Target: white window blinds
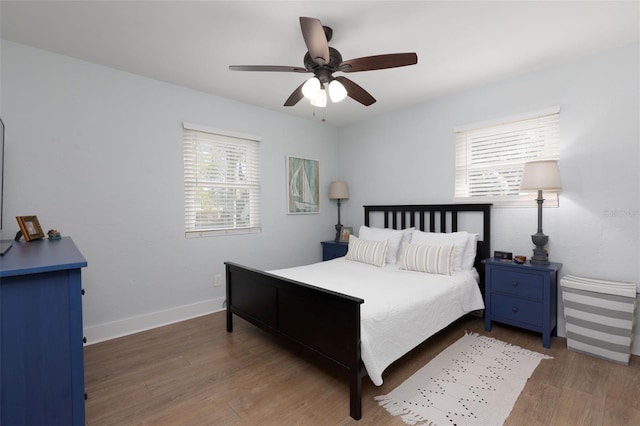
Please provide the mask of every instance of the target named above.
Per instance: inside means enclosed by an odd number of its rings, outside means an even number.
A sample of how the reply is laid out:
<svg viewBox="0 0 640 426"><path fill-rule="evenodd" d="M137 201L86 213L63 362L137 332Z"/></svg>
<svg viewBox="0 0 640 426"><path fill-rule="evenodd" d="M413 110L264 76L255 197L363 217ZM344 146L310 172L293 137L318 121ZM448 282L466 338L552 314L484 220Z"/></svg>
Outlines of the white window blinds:
<svg viewBox="0 0 640 426"><path fill-rule="evenodd" d="M544 159L559 159L559 107L549 109L493 123L468 126L455 129L456 139L456 170L455 193L456 201L471 202L492 202L498 205L530 205L529 201L534 199L535 195L524 194L519 191L524 165L528 161Z"/></svg>
<svg viewBox="0 0 640 426"><path fill-rule="evenodd" d="M231 133L196 125L183 123L184 167L185 221L185 236L190 237L237 233L261 232L259 137Z"/></svg>

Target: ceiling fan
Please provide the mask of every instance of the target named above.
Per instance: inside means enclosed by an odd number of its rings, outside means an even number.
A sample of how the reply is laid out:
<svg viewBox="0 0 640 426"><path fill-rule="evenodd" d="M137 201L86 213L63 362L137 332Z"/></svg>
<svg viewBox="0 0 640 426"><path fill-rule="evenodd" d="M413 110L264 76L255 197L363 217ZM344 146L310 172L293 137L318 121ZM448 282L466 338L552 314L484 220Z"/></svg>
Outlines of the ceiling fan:
<svg viewBox="0 0 640 426"><path fill-rule="evenodd" d="M403 53L387 54L364 57L343 61L342 56L338 50L328 46L334 31L329 27L322 25L319 19L305 17L299 17L304 40L308 49L303 60L305 67L260 65L232 65L228 68L233 71L259 71L282 72L313 73L314 77L307 80L294 90L284 104L285 107L294 106L304 97L310 98L312 106L325 107L327 99L327 89L332 102L339 102L347 96L366 106L371 105L377 101L373 96L360 86L351 80L343 76L333 76L335 72L348 73L383 69L413 65L417 64L417 53Z"/></svg>

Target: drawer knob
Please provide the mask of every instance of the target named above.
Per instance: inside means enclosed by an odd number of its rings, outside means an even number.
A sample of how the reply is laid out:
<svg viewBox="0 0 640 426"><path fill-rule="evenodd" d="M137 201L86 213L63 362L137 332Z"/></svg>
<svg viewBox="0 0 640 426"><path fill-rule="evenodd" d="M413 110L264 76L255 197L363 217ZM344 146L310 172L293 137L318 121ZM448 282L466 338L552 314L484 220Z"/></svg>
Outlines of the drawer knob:
<svg viewBox="0 0 640 426"><path fill-rule="evenodd" d="M516 306L512 307L512 312L516 313L517 311L518 313L518 308L519 307Z"/></svg>
<svg viewBox="0 0 640 426"><path fill-rule="evenodd" d="M518 282L517 281L513 281L512 284L513 287L517 287L518 286Z"/></svg>

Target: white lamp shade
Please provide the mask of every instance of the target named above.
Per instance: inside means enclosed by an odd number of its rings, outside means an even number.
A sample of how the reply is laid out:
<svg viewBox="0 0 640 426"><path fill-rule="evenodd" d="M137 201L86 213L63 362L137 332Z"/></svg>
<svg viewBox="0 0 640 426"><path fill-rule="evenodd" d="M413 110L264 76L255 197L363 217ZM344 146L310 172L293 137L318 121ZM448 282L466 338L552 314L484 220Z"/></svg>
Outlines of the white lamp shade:
<svg viewBox="0 0 640 426"><path fill-rule="evenodd" d="M325 89L321 89L318 94L315 98L311 100L311 105L322 108L326 107L327 101L327 94Z"/></svg>
<svg viewBox="0 0 640 426"><path fill-rule="evenodd" d="M344 181L334 181L330 183L329 196L330 199L348 199L349 195L347 183Z"/></svg>
<svg viewBox="0 0 640 426"><path fill-rule="evenodd" d="M315 77L312 77L305 82L302 88L302 92L304 96L308 99L313 100L317 97L321 89L321 85L319 80Z"/></svg>
<svg viewBox="0 0 640 426"><path fill-rule="evenodd" d="M341 101L347 96L347 92L345 88L341 82L337 80L332 80L329 84L328 88L330 97L332 102L336 103Z"/></svg>
<svg viewBox="0 0 640 426"><path fill-rule="evenodd" d="M562 189L560 180L560 176L558 164L557 160L541 160L539 161L533 161L525 163L520 189L523 190L536 190L553 191L558 192Z"/></svg>

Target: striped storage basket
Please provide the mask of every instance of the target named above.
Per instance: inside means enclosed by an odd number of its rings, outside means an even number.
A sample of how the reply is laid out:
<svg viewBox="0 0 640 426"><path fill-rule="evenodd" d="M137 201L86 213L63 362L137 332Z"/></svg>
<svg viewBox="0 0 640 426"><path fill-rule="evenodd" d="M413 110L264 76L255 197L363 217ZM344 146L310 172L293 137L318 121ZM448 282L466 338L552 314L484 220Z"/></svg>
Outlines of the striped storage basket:
<svg viewBox="0 0 640 426"><path fill-rule="evenodd" d="M564 305L564 315L566 324L567 344L568 349L605 359L628 365L631 352L631 345L634 332L636 305L636 284L589 279L567 275L561 279L561 286Z"/></svg>

